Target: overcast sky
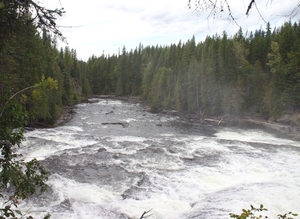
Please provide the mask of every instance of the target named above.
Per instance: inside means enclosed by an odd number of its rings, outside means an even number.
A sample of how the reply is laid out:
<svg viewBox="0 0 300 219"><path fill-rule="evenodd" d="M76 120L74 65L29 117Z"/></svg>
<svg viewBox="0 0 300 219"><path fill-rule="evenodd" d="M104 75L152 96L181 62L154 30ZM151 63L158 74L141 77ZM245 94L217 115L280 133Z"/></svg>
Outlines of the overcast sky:
<svg viewBox="0 0 300 219"><path fill-rule="evenodd" d="M204 40L207 35L221 34L225 30L230 37L237 32L239 28L234 22L229 22L227 10L207 20L208 13L192 10L187 7L188 0L86 0L82 1L66 0L43 0L44 5L49 8L63 7L67 13L57 21L59 26L70 26L73 28L61 28L62 31L68 42L68 46L76 50L78 59L86 60L93 55L100 56L104 53L107 54L116 54L125 46L127 51L136 48L141 42L143 46L153 45L169 45L172 43L185 42L194 35L197 42ZM258 7L265 20L271 22L271 27L280 26L290 18L284 16L290 14L296 6L300 4L300 0L260 0ZM233 16L237 19L237 23L242 27L244 33L248 30L255 30L261 27L264 29L266 25L257 12L254 5L248 17L245 14L250 0L226 0L230 5ZM293 16L293 21L299 21L300 17L300 12L295 16ZM66 44L59 43L59 46L65 47ZM219 2L224 4L224 0L219 0ZM226 4L223 9L227 9Z"/></svg>

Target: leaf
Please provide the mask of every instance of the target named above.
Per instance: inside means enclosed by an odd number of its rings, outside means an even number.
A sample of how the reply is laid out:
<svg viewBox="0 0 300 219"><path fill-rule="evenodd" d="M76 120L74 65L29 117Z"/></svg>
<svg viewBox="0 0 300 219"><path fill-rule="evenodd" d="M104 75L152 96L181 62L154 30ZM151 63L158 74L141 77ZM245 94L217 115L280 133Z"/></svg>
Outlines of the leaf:
<svg viewBox="0 0 300 219"><path fill-rule="evenodd" d="M16 213L20 215L22 215L21 211L19 210L15 210Z"/></svg>
<svg viewBox="0 0 300 219"><path fill-rule="evenodd" d="M45 215L43 219L48 219L52 216L48 213L49 214Z"/></svg>

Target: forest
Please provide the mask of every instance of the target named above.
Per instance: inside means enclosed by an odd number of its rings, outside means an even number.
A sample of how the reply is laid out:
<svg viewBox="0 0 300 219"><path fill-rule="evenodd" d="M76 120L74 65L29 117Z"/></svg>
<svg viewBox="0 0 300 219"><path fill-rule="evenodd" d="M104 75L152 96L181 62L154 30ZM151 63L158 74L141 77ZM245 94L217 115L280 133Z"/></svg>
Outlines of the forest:
<svg viewBox="0 0 300 219"><path fill-rule="evenodd" d="M92 56L86 61L78 60L76 50L67 47L58 49L56 43L56 38L51 36L45 30L41 33L32 27L22 35L16 34L8 40L2 38L0 70L1 82L1 103L5 103L10 96L25 88L33 86L41 82L42 78L51 78L57 82L57 89L28 90L13 98L20 102L29 116L29 123L35 123L40 122L52 124L59 118L63 111L64 106L77 103L93 95L103 95L112 94L120 96L139 96L149 104L154 112L165 110L174 110L184 113L200 114L210 116L260 116L273 121L285 114L299 113L300 105L300 30L299 23L286 22L283 26L271 28L268 23L264 29L244 33L241 29L233 36L228 36L225 31L220 35L207 36L204 41L197 43L194 36L186 42L179 41L178 44L149 46L139 45L133 50L127 51L125 45L119 54L97 56Z"/></svg>
<svg viewBox="0 0 300 219"><path fill-rule="evenodd" d="M224 115L240 116L245 115L259 115L274 120L284 113L290 113L298 111L300 106L299 98L300 88L299 56L300 30L299 24L288 22L281 27L272 29L268 23L265 30L260 29L254 32L243 33L241 29L233 36L228 36L224 31L222 35L207 36L203 42L197 43L194 36L185 43L180 41L177 45L173 44L169 46L144 46L140 44L135 50L127 52L124 46L121 54L111 56L91 57L86 64L86 74L89 80L91 89L93 94L140 95L148 102L154 111L159 111L163 109L172 109L187 113L204 113L211 116Z"/></svg>

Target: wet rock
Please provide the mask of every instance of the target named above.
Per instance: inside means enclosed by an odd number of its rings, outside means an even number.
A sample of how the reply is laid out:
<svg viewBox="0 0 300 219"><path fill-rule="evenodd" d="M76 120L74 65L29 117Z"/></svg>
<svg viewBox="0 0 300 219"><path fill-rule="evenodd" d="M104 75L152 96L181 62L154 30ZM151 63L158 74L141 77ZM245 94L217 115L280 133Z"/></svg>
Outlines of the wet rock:
<svg viewBox="0 0 300 219"><path fill-rule="evenodd" d="M105 148L101 148L97 151L100 152L106 152L106 149Z"/></svg>

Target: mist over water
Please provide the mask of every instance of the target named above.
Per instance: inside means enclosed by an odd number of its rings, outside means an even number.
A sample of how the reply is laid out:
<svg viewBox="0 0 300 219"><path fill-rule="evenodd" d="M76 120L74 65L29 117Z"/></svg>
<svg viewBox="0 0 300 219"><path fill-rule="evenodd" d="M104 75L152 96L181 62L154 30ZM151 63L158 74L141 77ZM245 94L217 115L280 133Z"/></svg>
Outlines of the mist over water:
<svg viewBox="0 0 300 219"><path fill-rule="evenodd" d="M76 107L76 113L72 121L62 126L51 129L38 129L26 132L26 140L19 151L27 161L36 158L42 162L51 173L48 183L50 189L39 197L33 197L29 204L32 215L38 215L48 211L54 219L101 218L105 219L118 218L140 218L143 212L151 209L152 219L229 218L229 213L240 213L242 208L249 208L251 204L255 206L262 204L270 210L264 214L277 219L276 214L290 212L300 213L300 142L278 137L259 129L245 129L207 126L187 123L176 117L158 115L147 112L139 105L113 100L100 100L91 104L81 104ZM123 127L120 123L128 125Z"/></svg>

